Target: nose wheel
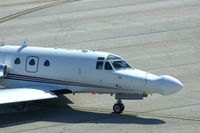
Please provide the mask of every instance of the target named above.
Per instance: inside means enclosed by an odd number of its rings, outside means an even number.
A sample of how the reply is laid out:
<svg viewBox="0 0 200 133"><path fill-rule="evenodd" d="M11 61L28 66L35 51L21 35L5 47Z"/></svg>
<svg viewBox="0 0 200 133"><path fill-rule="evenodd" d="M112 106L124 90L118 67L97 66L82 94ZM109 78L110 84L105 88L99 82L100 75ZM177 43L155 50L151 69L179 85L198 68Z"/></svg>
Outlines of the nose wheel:
<svg viewBox="0 0 200 133"><path fill-rule="evenodd" d="M125 107L123 103L122 104L121 100L118 101L114 104L113 109L114 113L118 113L119 114L123 112Z"/></svg>

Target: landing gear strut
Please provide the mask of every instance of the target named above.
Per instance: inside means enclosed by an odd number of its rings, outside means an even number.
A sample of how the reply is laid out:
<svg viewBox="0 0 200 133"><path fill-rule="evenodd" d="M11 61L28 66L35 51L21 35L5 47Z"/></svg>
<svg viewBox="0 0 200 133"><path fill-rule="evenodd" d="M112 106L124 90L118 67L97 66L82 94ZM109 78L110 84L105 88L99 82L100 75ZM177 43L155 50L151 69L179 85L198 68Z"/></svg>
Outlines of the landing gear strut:
<svg viewBox="0 0 200 133"><path fill-rule="evenodd" d="M114 104L113 109L114 112L119 114L122 113L125 107L121 100L119 100Z"/></svg>

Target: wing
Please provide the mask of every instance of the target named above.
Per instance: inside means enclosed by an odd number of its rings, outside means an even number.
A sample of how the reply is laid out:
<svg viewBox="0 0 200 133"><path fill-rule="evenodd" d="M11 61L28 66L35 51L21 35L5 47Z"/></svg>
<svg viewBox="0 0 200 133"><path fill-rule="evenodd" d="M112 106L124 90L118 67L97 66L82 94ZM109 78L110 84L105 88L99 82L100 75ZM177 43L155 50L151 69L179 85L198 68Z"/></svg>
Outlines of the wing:
<svg viewBox="0 0 200 133"><path fill-rule="evenodd" d="M31 101L38 100L46 99L57 98L57 96L50 90L53 90L53 88L51 88L50 88L47 86L34 86L30 87L19 88L5 89L0 89L0 104L12 103L19 102ZM58 88L54 88L55 90L56 89Z"/></svg>

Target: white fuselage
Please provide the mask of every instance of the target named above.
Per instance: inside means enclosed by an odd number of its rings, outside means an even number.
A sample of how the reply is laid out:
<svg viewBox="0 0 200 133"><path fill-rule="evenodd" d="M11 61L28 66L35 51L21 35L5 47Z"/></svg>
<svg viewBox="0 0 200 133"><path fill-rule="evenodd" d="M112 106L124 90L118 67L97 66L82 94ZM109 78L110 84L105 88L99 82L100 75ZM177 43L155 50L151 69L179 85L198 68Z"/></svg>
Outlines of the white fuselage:
<svg viewBox="0 0 200 133"><path fill-rule="evenodd" d="M139 70L129 67L128 64L124 63L122 58L116 55L110 53L93 51L87 50L67 50L52 48L31 47L25 46L0 46L0 64L6 64L7 68L7 76L1 81L1 85L7 88L14 88L22 84L26 84L30 86L35 85L43 84L54 85L59 85L63 86L67 89L74 93L92 92L101 93L111 93L118 94L116 93L133 94L145 94L154 93L167 94L171 94L176 92L182 88L182 84L176 79L172 77L168 76L158 76ZM126 67L119 69L117 68L120 63Z"/></svg>

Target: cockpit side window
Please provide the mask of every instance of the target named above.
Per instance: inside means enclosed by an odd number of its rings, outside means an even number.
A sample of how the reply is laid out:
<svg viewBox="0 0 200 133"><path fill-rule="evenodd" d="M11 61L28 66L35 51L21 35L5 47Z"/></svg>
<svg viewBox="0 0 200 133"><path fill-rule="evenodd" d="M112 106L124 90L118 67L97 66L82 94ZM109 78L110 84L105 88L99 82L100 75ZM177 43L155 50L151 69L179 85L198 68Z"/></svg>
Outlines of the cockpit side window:
<svg viewBox="0 0 200 133"><path fill-rule="evenodd" d="M103 61L97 61L96 65L96 69L103 69Z"/></svg>
<svg viewBox="0 0 200 133"><path fill-rule="evenodd" d="M108 62L105 63L105 68L103 69L108 70L113 70L113 69L110 63Z"/></svg>

